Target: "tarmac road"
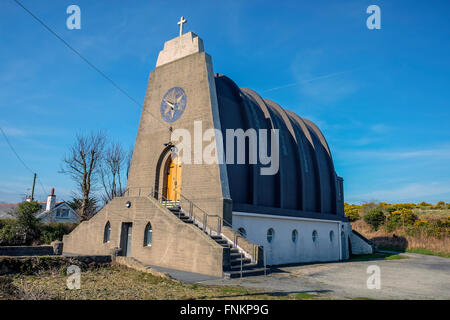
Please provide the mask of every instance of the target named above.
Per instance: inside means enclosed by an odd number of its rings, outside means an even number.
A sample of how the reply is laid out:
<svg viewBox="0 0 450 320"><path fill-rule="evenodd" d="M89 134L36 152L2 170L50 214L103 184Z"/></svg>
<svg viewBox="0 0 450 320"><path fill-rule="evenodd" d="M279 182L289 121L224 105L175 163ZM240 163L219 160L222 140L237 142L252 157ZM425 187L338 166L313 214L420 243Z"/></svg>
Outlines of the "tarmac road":
<svg viewBox="0 0 450 320"><path fill-rule="evenodd" d="M329 299L362 299L366 298L375 299L450 299L450 259L433 256L409 253L401 253L407 259L393 260L351 261L347 262L317 264L287 267L276 269L270 275L227 280L221 279L203 281L199 283L206 284L229 285L239 285L250 288L257 288L269 293L283 295L301 292L317 295L318 298ZM372 265L380 267L380 289L368 289L367 281L371 274L367 273L367 268Z"/></svg>

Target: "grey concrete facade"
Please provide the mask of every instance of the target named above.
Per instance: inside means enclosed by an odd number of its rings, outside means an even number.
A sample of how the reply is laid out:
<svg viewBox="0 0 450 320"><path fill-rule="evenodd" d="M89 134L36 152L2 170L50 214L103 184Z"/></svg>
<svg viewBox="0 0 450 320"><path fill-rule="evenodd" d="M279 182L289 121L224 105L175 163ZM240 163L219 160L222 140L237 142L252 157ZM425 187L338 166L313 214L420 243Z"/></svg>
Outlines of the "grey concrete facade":
<svg viewBox="0 0 450 320"><path fill-rule="evenodd" d="M82 222L75 230L63 237L64 247L64 254L79 255L109 255L117 248L121 248L122 224L127 223L133 224L130 256L147 265L153 265L214 276L222 277L224 251L222 247L194 226L181 221L168 210L162 207L155 199L148 197L133 197L119 197L114 199L90 220ZM144 231L149 222L152 227L152 246L146 246L144 242ZM104 242L104 233L105 227L108 222L111 227L110 241ZM131 204L130 208L125 207L128 200ZM118 254L123 255L124 251Z"/></svg>

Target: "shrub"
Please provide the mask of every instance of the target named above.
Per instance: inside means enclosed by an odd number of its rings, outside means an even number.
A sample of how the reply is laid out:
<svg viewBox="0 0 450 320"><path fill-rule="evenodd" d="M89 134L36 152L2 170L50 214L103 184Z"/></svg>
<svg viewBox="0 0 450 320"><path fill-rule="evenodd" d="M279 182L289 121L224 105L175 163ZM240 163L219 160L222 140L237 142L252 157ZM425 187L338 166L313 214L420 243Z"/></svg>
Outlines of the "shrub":
<svg viewBox="0 0 450 320"><path fill-rule="evenodd" d="M417 207L430 207L433 205L429 203L422 201L424 202L422 202L418 204L417 203Z"/></svg>
<svg viewBox="0 0 450 320"><path fill-rule="evenodd" d="M414 223L414 227L417 228L426 227L428 225L428 221L426 220L418 220Z"/></svg>
<svg viewBox="0 0 450 320"><path fill-rule="evenodd" d="M384 208L384 210L389 214L393 214L391 213L395 211L398 209L394 206L391 205Z"/></svg>
<svg viewBox="0 0 450 320"><path fill-rule="evenodd" d="M437 204L433 206L433 209L445 209L446 207L446 203L444 201L440 201L436 203Z"/></svg>
<svg viewBox="0 0 450 320"><path fill-rule="evenodd" d="M345 216L346 215L350 222L352 222L356 221L360 219L359 211L361 207L358 205L353 205L346 203L344 205Z"/></svg>
<svg viewBox="0 0 450 320"><path fill-rule="evenodd" d="M77 225L73 223L41 223L35 216L36 211L40 210L40 204L36 202L22 202L18 207L16 211L17 215L17 219L0 219L0 246L17 246L44 243L49 244L56 240L62 240L63 235L70 233Z"/></svg>
<svg viewBox="0 0 450 320"><path fill-rule="evenodd" d="M21 233L25 235L25 239L24 240L25 244L31 244L35 240L39 238L40 232L40 227L39 229L40 221L36 218L35 213L41 209L41 205L35 201L29 201L31 202L24 201L18 205L17 211L18 215L17 222Z"/></svg>
<svg viewBox="0 0 450 320"><path fill-rule="evenodd" d="M359 213L364 216L366 214L372 210L373 210L379 207L378 206L376 203L372 202L370 202L362 204L360 209Z"/></svg>
<svg viewBox="0 0 450 320"><path fill-rule="evenodd" d="M394 211L388 215L387 219L386 230L388 232L392 232L398 228L402 226L412 226L418 220L418 216L411 209L401 208L401 209Z"/></svg>
<svg viewBox="0 0 450 320"><path fill-rule="evenodd" d="M24 234L22 229L19 224L17 220L11 220L2 222L3 226L0 230L0 245L6 246L9 245L21 245L25 244L26 240L26 234Z"/></svg>
<svg viewBox="0 0 450 320"><path fill-rule="evenodd" d="M385 221L385 216L382 210L380 209L373 209L363 216L365 222L371 226L372 230L378 230L379 226L383 224Z"/></svg>
<svg viewBox="0 0 450 320"><path fill-rule="evenodd" d="M51 223L49 224L43 224L41 228L40 242L42 243L49 244L54 241L57 240L61 241L63 236L64 235L70 233L77 225L78 224L70 223Z"/></svg>
<svg viewBox="0 0 450 320"><path fill-rule="evenodd" d="M418 215L414 213L411 209L402 209L400 210L402 222L405 225L413 225L418 219Z"/></svg>

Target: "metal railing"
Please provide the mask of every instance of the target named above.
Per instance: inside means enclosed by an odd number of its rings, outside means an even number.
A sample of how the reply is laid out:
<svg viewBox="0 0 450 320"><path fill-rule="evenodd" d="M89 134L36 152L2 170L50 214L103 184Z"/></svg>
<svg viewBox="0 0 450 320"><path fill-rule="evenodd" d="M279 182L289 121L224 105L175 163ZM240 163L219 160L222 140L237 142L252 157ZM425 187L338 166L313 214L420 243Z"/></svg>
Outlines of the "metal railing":
<svg viewBox="0 0 450 320"><path fill-rule="evenodd" d="M178 215L179 219L182 213L187 213L188 217L193 220L198 227L207 234L211 236L215 235L219 236L223 236L228 239L222 232L222 226L228 226L233 232L233 239L229 239L232 243L233 248L236 248L246 252L250 255L252 261L257 263L258 250L259 246L252 243L252 252L250 253L243 249L238 247L238 238L245 238L240 232L233 229L232 224L227 221L217 214L213 215L208 213L180 192L174 189L174 199L179 195L180 200L169 200L162 193L152 190L148 196L154 198L167 208L173 207L178 205L180 208ZM181 198L188 203L188 209L186 212L181 206ZM209 225L215 225L215 229L208 225L208 222L212 220L217 220L215 223ZM128 187L123 194L129 196L130 192ZM138 195L141 196L141 188L135 188L139 190ZM196 214L195 210L200 212L200 214Z"/></svg>
<svg viewBox="0 0 450 320"><path fill-rule="evenodd" d="M220 216L216 215L209 214L204 210L202 209L191 200L185 196L180 192L174 190L175 194L175 199L177 199L177 194L185 201L189 203L189 208L188 213L190 218L195 218L194 208L198 209L202 215L202 225L201 229L209 235L213 235L212 232L214 232L219 236L225 236L222 232L222 226L226 226L230 228L233 232L233 237L232 244L234 248L238 248L238 238L244 238L240 232L233 229L232 224L227 221ZM255 261L258 253L258 246L252 243L252 253L250 254L251 260ZM208 227L208 222L212 219L217 219L217 229L215 230L211 229L211 227ZM246 250L240 249L244 251Z"/></svg>

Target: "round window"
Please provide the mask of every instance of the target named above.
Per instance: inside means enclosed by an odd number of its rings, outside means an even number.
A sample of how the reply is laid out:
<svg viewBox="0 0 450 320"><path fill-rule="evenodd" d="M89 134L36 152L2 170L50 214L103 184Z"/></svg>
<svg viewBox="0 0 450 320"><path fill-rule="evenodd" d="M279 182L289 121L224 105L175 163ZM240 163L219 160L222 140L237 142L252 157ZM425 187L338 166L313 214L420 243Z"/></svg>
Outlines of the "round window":
<svg viewBox="0 0 450 320"><path fill-rule="evenodd" d="M329 235L330 239L330 242L333 242L334 240L334 231L330 231Z"/></svg>

